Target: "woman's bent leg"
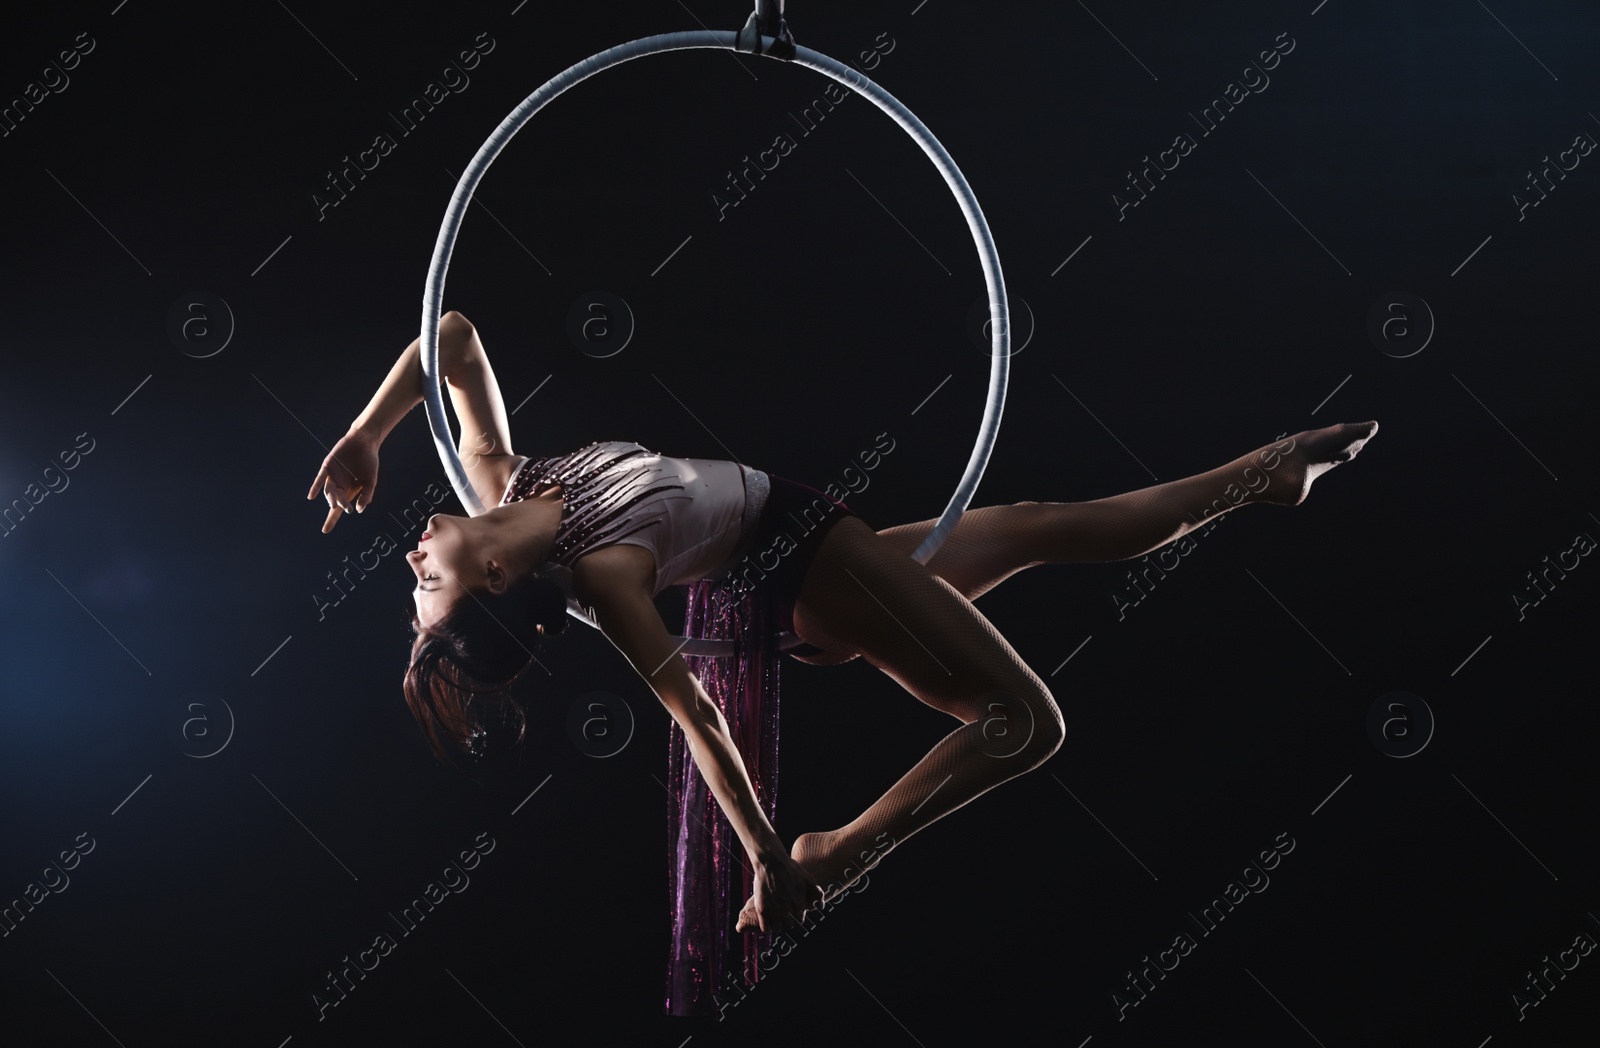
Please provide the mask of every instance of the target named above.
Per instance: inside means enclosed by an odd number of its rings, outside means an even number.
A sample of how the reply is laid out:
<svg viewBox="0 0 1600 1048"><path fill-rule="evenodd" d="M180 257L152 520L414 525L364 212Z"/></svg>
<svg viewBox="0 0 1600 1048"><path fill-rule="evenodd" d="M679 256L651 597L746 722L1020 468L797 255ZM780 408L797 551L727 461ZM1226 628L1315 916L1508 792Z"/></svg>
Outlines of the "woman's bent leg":
<svg viewBox="0 0 1600 1048"><path fill-rule="evenodd" d="M830 529L807 573L794 610L795 631L805 640L829 651L862 655L923 702L963 722L856 818L833 832L803 835L793 852L832 896L859 878L862 868L928 825L1000 783L1038 766L1058 749L1065 735L1061 715L1047 687L978 610L949 584L902 554L858 518L847 518Z"/></svg>

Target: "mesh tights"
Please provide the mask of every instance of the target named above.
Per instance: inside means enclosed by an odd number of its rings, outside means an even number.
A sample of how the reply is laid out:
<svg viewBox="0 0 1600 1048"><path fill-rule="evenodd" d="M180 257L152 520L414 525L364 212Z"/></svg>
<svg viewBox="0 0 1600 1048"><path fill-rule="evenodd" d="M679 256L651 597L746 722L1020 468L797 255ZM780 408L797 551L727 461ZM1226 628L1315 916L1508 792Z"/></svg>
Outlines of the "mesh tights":
<svg viewBox="0 0 1600 1048"><path fill-rule="evenodd" d="M962 722L858 817L836 830L800 835L790 853L834 897L897 844L990 789L1045 762L1065 738L1062 715L1047 687L971 601L1024 568L1045 563L1112 561L1140 556L1183 536L1217 514L1258 501L1292 506L1303 499L1316 475L1353 456L1377 426L1375 422L1300 433L1202 474L1086 503L1025 503L968 510L926 567L909 557L936 522L929 520L875 532L857 517L834 525L811 565L795 606L795 632L826 653L808 661L826 665L862 656L924 702Z"/></svg>

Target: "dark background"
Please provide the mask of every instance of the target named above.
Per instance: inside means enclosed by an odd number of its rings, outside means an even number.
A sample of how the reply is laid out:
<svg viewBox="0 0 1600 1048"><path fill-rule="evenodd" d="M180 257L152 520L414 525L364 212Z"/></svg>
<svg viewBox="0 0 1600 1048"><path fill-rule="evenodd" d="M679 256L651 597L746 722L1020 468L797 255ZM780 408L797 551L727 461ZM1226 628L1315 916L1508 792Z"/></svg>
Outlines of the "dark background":
<svg viewBox="0 0 1600 1048"><path fill-rule="evenodd" d="M0 543L2 899L15 899L75 839L95 848L0 944L6 1040L17 1045L634 1044L1065 1044L1569 1045L1593 1038L1600 956L1590 956L1518 1019L1528 971L1600 929L1595 877L1594 602L1600 571L1585 559L1518 620L1525 575L1600 529L1592 430L1597 156L1584 160L1518 221L1528 171L1600 129L1593 7L1574 2L1152 3L791 5L796 39L841 60L893 41L870 75L920 115L970 179L1001 252L1017 337L1003 427L974 504L1091 499L1204 470L1313 424L1378 418L1384 428L1356 462L1321 480L1304 506L1233 513L1120 622L1112 598L1130 565L1047 566L1012 579L977 605L1051 686L1069 726L1061 752L905 844L721 1023L664 1018L666 712L604 637L577 626L542 655L526 752L513 772L475 784L435 764L401 701L410 574L395 553L318 619L328 575L388 534L408 550L419 530L391 517L444 479L419 409L387 443L374 510L321 535L325 504L303 499L316 468L417 330L422 282L453 178L501 118L548 77L604 47L659 32L741 26L748 8L707 3L372 5L102 3L35 10L0 41L5 100L85 31L95 48L0 144L6 204L0 500L18 499L82 433L94 449ZM827 86L813 71L702 50L643 59L579 85L536 117L488 173L458 241L445 299L483 332L524 454L628 438L677 456L730 457L823 486L883 432L896 442L851 506L877 527L937 516L955 488L976 434L990 361L968 331L983 279L962 214L932 165L883 113L853 97L803 138L790 118ZM785 667L780 834L836 827L858 813L953 725L867 665L809 667ZM312 994L483 833L497 842L471 879L320 1022ZM567 337L567 311L596 289L627 300L637 328L624 352L592 356ZM469 81L405 137L390 119L482 32L495 43ZM1294 850L1211 936L1191 921L1258 852L1293 838ZM1190 119L1284 32L1295 48L1209 137ZM636 730L607 760L579 751L567 711L595 690ZM782 130L799 145L721 220L712 194ZM387 129L399 146L320 219L326 173ZM219 295L234 314L231 340L168 337L170 306ZM1128 973L1187 930L1199 946L1119 1021ZM1118 221L1128 173L1187 131L1199 146ZM1398 292L1425 300L1437 326L1383 342L1366 321ZM1368 714L1393 700L1411 734L1374 742Z"/></svg>

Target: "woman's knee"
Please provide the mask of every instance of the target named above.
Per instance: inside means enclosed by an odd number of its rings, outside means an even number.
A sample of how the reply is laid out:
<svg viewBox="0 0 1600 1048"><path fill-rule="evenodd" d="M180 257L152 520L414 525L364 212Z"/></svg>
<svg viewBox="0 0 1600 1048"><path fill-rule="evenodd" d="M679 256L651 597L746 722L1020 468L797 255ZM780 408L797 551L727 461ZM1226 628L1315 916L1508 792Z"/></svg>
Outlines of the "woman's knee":
<svg viewBox="0 0 1600 1048"><path fill-rule="evenodd" d="M983 721L984 750L992 756L1019 760L1030 769L1042 764L1058 751L1065 738L1063 717L1049 690L1041 683L1015 686L987 693L984 700L985 714Z"/></svg>
<svg viewBox="0 0 1600 1048"><path fill-rule="evenodd" d="M1043 709L1039 718L1041 729L1039 735L1041 752L1039 758L1040 763L1052 756L1061 748L1065 738L1064 721L1061 711L1049 691L1045 689L1042 693L1042 701Z"/></svg>

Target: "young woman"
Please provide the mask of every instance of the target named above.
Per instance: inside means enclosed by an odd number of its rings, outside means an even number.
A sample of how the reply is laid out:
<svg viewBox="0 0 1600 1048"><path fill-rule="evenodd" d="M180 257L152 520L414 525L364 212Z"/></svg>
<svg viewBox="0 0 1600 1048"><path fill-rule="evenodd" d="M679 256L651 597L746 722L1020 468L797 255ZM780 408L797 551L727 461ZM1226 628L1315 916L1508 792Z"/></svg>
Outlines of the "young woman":
<svg viewBox="0 0 1600 1048"><path fill-rule="evenodd" d="M996 785L1044 763L1065 738L1061 714L1048 688L971 602L1021 569L1043 564L1136 558L1180 538L1215 514L1250 503L1299 504L1318 475L1356 456L1378 423L1341 424L1298 434L1195 476L1085 503L1021 503L967 510L927 566L909 556L936 523L932 519L877 531L821 492L734 462L664 457L630 442L600 442L566 456L533 460L513 453L506 412L482 340L467 319L452 310L440 320L439 365L460 422L460 450L471 484L488 511L476 518L436 514L407 559L416 577L413 650L404 689L412 711L440 756L465 751L474 735L471 695L502 688L531 664L541 636L564 629L569 596L591 610L602 631L644 678L685 734L695 763L746 851L756 886L739 924L776 932L853 884L855 856L883 853ZM678 652L651 598L667 587L724 573L752 548L766 549L788 513L820 518L800 541L774 547L778 564L755 584L771 588L782 622L809 645L791 654L813 664L832 665L861 655L921 701L963 722L858 817L833 831L802 834L786 849L756 800L749 774L721 713ZM419 339L408 346L362 414L323 462L307 498L323 493L329 504L325 534L346 511L364 512L376 493L379 446L398 421L424 398ZM1010 736L998 748L993 727L999 722Z"/></svg>

